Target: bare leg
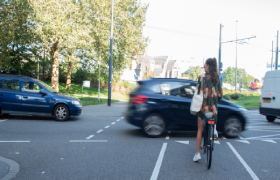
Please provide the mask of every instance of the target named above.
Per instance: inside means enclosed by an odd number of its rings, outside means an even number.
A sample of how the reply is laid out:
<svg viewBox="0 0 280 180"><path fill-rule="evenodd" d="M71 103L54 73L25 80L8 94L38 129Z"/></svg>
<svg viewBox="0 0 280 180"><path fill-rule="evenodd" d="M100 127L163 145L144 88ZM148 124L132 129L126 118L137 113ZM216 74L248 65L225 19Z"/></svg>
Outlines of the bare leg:
<svg viewBox="0 0 280 180"><path fill-rule="evenodd" d="M200 151L200 147L202 138L202 134L204 129L204 125L205 119L201 120L198 116L198 127L197 136L196 149L196 153L197 155Z"/></svg>

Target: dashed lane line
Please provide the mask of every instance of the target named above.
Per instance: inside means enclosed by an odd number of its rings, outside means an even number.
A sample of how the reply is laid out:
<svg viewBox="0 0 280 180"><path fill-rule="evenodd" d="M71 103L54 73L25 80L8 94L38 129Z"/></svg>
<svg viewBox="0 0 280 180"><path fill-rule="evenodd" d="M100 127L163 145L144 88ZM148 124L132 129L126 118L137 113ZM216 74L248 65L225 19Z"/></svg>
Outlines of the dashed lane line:
<svg viewBox="0 0 280 180"><path fill-rule="evenodd" d="M163 145L158 158L155 166L151 177L150 180L157 180L160 169L163 159L164 155L167 145L167 143L163 143Z"/></svg>
<svg viewBox="0 0 280 180"><path fill-rule="evenodd" d="M92 139L90 138L94 137L94 135L91 135L85 139Z"/></svg>
<svg viewBox="0 0 280 180"><path fill-rule="evenodd" d="M256 175L244 160L239 154L236 150L231 144L232 143L227 142L228 145L233 152L245 168L248 172L252 178L254 180L259 180L259 179Z"/></svg>
<svg viewBox="0 0 280 180"><path fill-rule="evenodd" d="M104 128L109 128L111 126L107 126Z"/></svg>
<svg viewBox="0 0 280 180"><path fill-rule="evenodd" d="M3 122L9 120L7 119L3 119L5 120L0 120L0 122Z"/></svg>
<svg viewBox="0 0 280 180"><path fill-rule="evenodd" d="M170 137L168 136L166 136L167 141Z"/></svg>
<svg viewBox="0 0 280 180"><path fill-rule="evenodd" d="M113 124L115 124L115 122L110 123Z"/></svg>
<svg viewBox="0 0 280 180"><path fill-rule="evenodd" d="M99 133L103 131L102 129L101 129L96 132L97 133Z"/></svg>
<svg viewBox="0 0 280 180"><path fill-rule="evenodd" d="M71 140L68 142L109 142L106 140Z"/></svg>

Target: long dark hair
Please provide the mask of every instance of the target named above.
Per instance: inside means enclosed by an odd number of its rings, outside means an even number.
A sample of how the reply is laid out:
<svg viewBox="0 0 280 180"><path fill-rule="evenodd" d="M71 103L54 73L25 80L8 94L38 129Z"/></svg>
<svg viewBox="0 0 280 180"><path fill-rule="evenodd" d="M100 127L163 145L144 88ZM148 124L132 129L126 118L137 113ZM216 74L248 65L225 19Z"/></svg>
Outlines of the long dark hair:
<svg viewBox="0 0 280 180"><path fill-rule="evenodd" d="M219 76L217 70L217 62L216 58L208 58L206 61L206 62L209 67L209 72L211 77L211 81L214 83L218 83L219 81Z"/></svg>

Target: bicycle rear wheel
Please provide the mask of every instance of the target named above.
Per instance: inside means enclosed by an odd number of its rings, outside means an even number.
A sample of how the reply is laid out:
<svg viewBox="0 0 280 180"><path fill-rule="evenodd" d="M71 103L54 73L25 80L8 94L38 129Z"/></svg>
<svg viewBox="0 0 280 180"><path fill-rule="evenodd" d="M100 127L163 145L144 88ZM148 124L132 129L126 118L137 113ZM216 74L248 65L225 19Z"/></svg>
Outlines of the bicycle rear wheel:
<svg viewBox="0 0 280 180"><path fill-rule="evenodd" d="M207 153L207 165L208 169L210 169L212 160L212 153L214 141L214 137L213 134L214 130L214 126L212 125L208 125L208 136L207 140L208 140L206 148L207 150L206 149Z"/></svg>

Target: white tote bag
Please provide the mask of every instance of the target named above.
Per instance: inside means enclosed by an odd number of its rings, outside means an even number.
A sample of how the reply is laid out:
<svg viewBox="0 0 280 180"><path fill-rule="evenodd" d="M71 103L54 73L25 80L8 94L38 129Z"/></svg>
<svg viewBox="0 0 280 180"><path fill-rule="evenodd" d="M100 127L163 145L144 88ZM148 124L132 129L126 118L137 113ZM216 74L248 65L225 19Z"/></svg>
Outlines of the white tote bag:
<svg viewBox="0 0 280 180"><path fill-rule="evenodd" d="M204 73L200 75L201 79L201 87L200 94L198 94L198 89L196 89L192 100L190 110L191 114L195 115L201 110L203 101L203 81Z"/></svg>

